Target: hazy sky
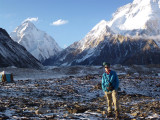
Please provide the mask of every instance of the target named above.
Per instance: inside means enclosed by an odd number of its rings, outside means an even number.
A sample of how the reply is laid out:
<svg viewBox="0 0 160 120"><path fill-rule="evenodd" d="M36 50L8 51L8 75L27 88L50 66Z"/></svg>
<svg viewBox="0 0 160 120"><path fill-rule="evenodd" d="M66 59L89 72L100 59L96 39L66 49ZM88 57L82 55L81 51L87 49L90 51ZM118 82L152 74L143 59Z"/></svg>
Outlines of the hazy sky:
<svg viewBox="0 0 160 120"><path fill-rule="evenodd" d="M80 40L84 38L87 33L99 22L102 20L106 20L108 21L112 18L112 14L120 7L124 5L132 2L134 0L0 0L0 27L6 29L9 34L18 26L25 20L28 19L32 21L38 29L44 31L55 39L56 42L63 48L70 45L75 42Z"/></svg>

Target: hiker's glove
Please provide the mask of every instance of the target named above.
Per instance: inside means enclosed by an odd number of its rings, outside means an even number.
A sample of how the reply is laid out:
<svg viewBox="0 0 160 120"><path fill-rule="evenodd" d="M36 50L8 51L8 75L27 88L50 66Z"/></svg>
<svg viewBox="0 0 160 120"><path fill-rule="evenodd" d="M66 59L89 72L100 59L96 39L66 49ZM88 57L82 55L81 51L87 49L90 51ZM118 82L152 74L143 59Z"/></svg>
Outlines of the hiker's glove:
<svg viewBox="0 0 160 120"><path fill-rule="evenodd" d="M111 91L115 88L113 88L111 83L109 83L109 87L107 87L108 92L109 91Z"/></svg>

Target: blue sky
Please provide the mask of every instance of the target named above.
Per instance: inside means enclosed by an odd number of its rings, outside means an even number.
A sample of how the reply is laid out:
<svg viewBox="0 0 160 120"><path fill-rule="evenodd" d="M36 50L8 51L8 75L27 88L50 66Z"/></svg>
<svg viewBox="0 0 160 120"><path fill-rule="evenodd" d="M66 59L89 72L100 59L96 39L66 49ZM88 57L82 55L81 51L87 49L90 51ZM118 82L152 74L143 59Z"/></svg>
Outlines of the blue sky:
<svg viewBox="0 0 160 120"><path fill-rule="evenodd" d="M25 20L28 19L32 20L36 27L41 30L44 31L48 34L53 37L60 47L64 48L67 46L71 45L71 44L84 38L87 33L99 22L102 20L106 20L108 21L112 18L112 14L120 7L124 5L132 2L134 0L0 0L0 27L6 29L8 33L10 33Z"/></svg>

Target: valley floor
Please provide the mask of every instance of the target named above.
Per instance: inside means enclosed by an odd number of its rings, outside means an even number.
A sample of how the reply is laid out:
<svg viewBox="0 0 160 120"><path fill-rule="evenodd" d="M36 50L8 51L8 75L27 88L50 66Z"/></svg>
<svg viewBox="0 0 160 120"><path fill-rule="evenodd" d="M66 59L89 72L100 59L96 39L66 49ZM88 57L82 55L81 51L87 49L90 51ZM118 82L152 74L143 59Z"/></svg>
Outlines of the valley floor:
<svg viewBox="0 0 160 120"><path fill-rule="evenodd" d="M15 120L19 119L32 120L30 119L36 120L71 119L79 119L98 120L105 119L107 106L105 97L103 92L101 88L101 76L104 71L101 66L74 66L70 67L53 67L47 68L43 70L27 69L17 68L1 68L0 71L6 70L5 71L13 73L14 77L14 83L0 83L0 119L8 119ZM127 66L115 65L111 68L116 71L119 77L120 83L119 95L120 109L120 115L122 120L126 119L127 120L134 119L138 120L145 119L151 119L155 120L160 119L160 68L153 66Z"/></svg>

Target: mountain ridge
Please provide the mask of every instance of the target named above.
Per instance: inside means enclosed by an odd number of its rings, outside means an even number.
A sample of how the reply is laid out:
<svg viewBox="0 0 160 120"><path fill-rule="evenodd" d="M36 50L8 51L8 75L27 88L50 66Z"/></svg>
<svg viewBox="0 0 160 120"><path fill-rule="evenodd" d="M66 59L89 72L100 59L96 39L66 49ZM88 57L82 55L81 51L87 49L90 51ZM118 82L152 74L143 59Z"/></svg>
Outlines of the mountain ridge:
<svg viewBox="0 0 160 120"><path fill-rule="evenodd" d="M111 63L112 64L121 64L125 65L136 64L159 64L160 56L160 49L157 45L155 41L150 39L149 40L145 39L137 38L137 39L130 37L119 35L111 35L109 36L104 36L104 39L99 43L97 47L93 48L89 48L82 51L80 49L76 49L76 47L71 47L75 46L79 43L77 42L76 42L66 49L61 52L60 54L56 55L51 58L46 60L43 64L46 65L61 65L65 66L76 65L102 65L103 61L106 61ZM156 58L154 57L149 57L152 56L156 56ZM135 55L135 60L134 58ZM150 60L147 59L149 58Z"/></svg>
<svg viewBox="0 0 160 120"><path fill-rule="evenodd" d="M101 65L103 61L107 61L113 64L127 64L125 65L134 64L160 64L160 41L159 37L160 27L154 27L160 25L159 21L155 23L153 20L159 20L160 14L153 11L159 10L159 8L152 8L160 2L157 0L147 0L147 4L151 5L144 7L146 3L141 0L134 0L133 3L130 3L119 8L117 10L113 15L113 18L109 21L102 20L90 30L90 32L81 40L74 43L64 50L60 54L49 59L44 62L44 64L49 65L49 63L52 65L90 65ZM148 9L148 12L144 11ZM158 16L158 19L155 17ZM132 22L129 21L134 21Z"/></svg>
<svg viewBox="0 0 160 120"><path fill-rule="evenodd" d="M14 67L34 68L39 69L43 68L42 64L35 58L22 46L17 43L18 42L13 41L5 29L0 28L0 66L3 67L16 66Z"/></svg>

